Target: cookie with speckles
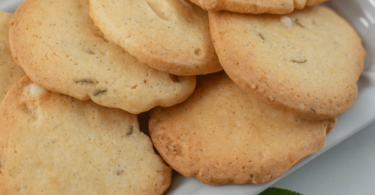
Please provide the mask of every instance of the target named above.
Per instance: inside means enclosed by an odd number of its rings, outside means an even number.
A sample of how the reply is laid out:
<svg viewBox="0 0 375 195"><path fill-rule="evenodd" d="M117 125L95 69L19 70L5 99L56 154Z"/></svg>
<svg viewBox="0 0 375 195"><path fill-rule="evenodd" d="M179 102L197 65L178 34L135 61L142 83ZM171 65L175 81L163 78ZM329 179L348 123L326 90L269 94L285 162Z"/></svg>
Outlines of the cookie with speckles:
<svg viewBox="0 0 375 195"><path fill-rule="evenodd" d="M165 165L162 159L154 151L150 138L140 132L137 117L124 111L100 106L90 101L81 101L71 97L51 92L33 83L25 75L9 92L0 109L0 122L1 126L0 135L0 194L9 195L26 194L30 195L87 194L127 194L131 195L140 194L160 195L164 193L170 184L171 178L171 169Z"/></svg>
<svg viewBox="0 0 375 195"><path fill-rule="evenodd" d="M358 89L356 84L363 69L366 52L361 44L361 40L355 31L348 23L329 8L321 6L317 6L281 16L265 14L261 15L241 14L226 12L209 12L211 32L215 48L224 69L232 80L244 90L266 103L275 107L286 109L300 118L320 120L336 117L350 108L357 97Z"/></svg>
<svg viewBox="0 0 375 195"><path fill-rule="evenodd" d="M309 155L316 152L324 145L326 136L336 123L336 119L322 120L318 121L312 120L302 120L282 110L278 110L260 102L243 91L229 79L223 72L205 76L198 80L197 88L191 97L181 104L168 108L158 107L151 111L151 117L149 122L150 134L153 144L165 161L174 169L186 177L195 177L208 185L259 183L268 182L280 176L297 163Z"/></svg>
<svg viewBox="0 0 375 195"><path fill-rule="evenodd" d="M199 75L211 73L222 70L210 37L207 12L198 7L187 0L123 0L119 1L105 0L90 0L90 6L91 16L96 24L109 39L119 45L142 62L149 66L159 70L177 75Z"/></svg>
<svg viewBox="0 0 375 195"><path fill-rule="evenodd" d="M136 114L147 111L156 106L172 106L185 100L195 90L195 77L179 77L153 69L141 63L135 58L127 53L123 49L107 39L95 25L89 14L89 0L26 0L17 10L10 24L10 46L15 61L21 66L32 81L49 90L71 96L81 100L91 100L103 106L122 109L131 113Z"/></svg>
<svg viewBox="0 0 375 195"><path fill-rule="evenodd" d="M0 101L1 103L10 88L19 80L25 75L24 71L18 66L17 66L12 57L11 52L9 46L8 32L9 28L9 22L12 18L12 14L6 13L4 12L0 12Z"/></svg>
<svg viewBox="0 0 375 195"><path fill-rule="evenodd" d="M328 0L260 0L201 0L189 0L192 2L200 6L206 10L217 11L224 10L239 13L243 13L260 14L264 13L277 14L285 14L290 13L296 9L302 9L308 6L312 6Z"/></svg>

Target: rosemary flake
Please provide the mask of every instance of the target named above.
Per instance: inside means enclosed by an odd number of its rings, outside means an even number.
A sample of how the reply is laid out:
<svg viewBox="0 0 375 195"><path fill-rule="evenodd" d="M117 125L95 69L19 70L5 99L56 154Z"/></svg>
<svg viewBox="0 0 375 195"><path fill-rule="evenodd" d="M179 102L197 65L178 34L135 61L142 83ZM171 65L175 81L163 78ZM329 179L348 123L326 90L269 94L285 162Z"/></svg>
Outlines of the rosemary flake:
<svg viewBox="0 0 375 195"><path fill-rule="evenodd" d="M129 133L127 133L127 136L131 135L133 132L133 127L132 125Z"/></svg>
<svg viewBox="0 0 375 195"><path fill-rule="evenodd" d="M305 60L291 60L292 62L297 63L303 63L307 62L306 58Z"/></svg>
<svg viewBox="0 0 375 195"><path fill-rule="evenodd" d="M266 39L261 35L263 34L259 33L257 34L264 40Z"/></svg>
<svg viewBox="0 0 375 195"><path fill-rule="evenodd" d="M295 23L299 26L303 28L306 28L297 20L299 19L295 19Z"/></svg>
<svg viewBox="0 0 375 195"><path fill-rule="evenodd" d="M89 79L82 79L84 80L75 81L75 83L94 83L94 81Z"/></svg>
<svg viewBox="0 0 375 195"><path fill-rule="evenodd" d="M98 96L99 95L107 92L107 90L101 90L97 92L94 96Z"/></svg>

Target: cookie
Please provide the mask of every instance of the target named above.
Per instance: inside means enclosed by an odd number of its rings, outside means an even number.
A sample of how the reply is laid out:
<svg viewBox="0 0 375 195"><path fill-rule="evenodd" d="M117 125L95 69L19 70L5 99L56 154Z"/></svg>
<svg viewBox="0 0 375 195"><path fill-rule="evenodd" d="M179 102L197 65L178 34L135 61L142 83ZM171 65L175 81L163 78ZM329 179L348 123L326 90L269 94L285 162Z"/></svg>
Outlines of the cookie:
<svg viewBox="0 0 375 195"><path fill-rule="evenodd" d="M151 140L147 136L140 132L137 117L122 110L102 107L90 101L81 101L71 97L51 92L31 82L28 78L24 77L9 91L0 110L0 122L1 126L0 135L0 178L1 182L0 189L0 194L12 195L17 194L113 194L163 194L171 183L171 170L153 150Z"/></svg>
<svg viewBox="0 0 375 195"><path fill-rule="evenodd" d="M12 57L11 52L9 48L9 41L8 37L9 23L13 15L5 12L0 12L0 68L0 101L1 103L10 88L19 80L25 75L24 71L18 66L17 66Z"/></svg>
<svg viewBox="0 0 375 195"><path fill-rule="evenodd" d="M217 11L224 10L239 13L243 13L260 14L264 13L277 14L285 14L290 13L296 9L302 9L306 6L311 6L316 5L327 0L260 0L201 0L189 0L192 2L206 10Z"/></svg>
<svg viewBox="0 0 375 195"><path fill-rule="evenodd" d="M185 100L195 90L195 77L179 77L153 69L141 63L135 58L127 53L123 49L107 39L95 25L89 14L89 0L26 0L15 13L10 25L10 45L13 56L16 61L24 70L33 82L49 90L71 96L81 100L91 100L103 106L122 109L131 113L136 114L147 111L156 106L172 106Z"/></svg>
<svg viewBox="0 0 375 195"><path fill-rule="evenodd" d="M361 40L352 27L343 19L330 9L322 6L317 6L283 16L277 15L260 15L240 14L225 12L209 13L211 32L216 50L223 67L231 79L244 90L266 103L275 107L286 109L300 118L320 120L336 117L350 108L355 101L358 91L356 83L363 69L364 60L366 53L362 45Z"/></svg>
<svg viewBox="0 0 375 195"><path fill-rule="evenodd" d="M121 46L128 52L142 62L151 67L159 70L177 75L198 75L212 73L222 70L213 47L209 31L208 19L207 12L201 9L187 0L124 0L120 1L104 0L90 0L90 12L95 23L102 31L108 39Z"/></svg>
<svg viewBox="0 0 375 195"><path fill-rule="evenodd" d="M197 89L189 99L181 104L168 108L157 107L151 112L149 124L151 138L155 147L166 162L174 169L186 177L195 177L208 185L259 183L268 182L280 176L294 165L302 160L307 156L319 150L325 143L326 133L330 131L336 123L336 119L316 121L298 119L282 110L278 110L260 102L243 91L236 85L223 73L217 73L198 79Z"/></svg>

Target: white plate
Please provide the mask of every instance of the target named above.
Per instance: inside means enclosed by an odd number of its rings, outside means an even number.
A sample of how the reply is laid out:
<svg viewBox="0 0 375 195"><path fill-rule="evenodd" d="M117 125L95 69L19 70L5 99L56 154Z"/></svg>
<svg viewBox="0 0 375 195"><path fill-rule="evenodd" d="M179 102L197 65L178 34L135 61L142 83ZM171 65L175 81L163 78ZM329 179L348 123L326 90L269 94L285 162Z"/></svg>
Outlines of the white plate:
<svg viewBox="0 0 375 195"><path fill-rule="evenodd" d="M173 180L172 186L167 193L169 195L224 195L228 194L239 195L248 195L257 194L269 187L282 178L298 169L313 159L365 127L375 120L375 60L374 56L375 46L375 0L332 0L326 5L335 9L338 13L349 21L355 28L362 38L367 52L367 56L365 62L365 69L358 83L359 89L358 99L351 109L338 118L338 123L331 133L328 134L325 146L318 152L308 157L303 161L296 165L281 177L269 183L256 185L250 184L235 186L231 185L221 186L209 186L204 184L193 178L187 178L180 176L176 176ZM0 0L0 10L5 11L14 12L18 5L24 0Z"/></svg>

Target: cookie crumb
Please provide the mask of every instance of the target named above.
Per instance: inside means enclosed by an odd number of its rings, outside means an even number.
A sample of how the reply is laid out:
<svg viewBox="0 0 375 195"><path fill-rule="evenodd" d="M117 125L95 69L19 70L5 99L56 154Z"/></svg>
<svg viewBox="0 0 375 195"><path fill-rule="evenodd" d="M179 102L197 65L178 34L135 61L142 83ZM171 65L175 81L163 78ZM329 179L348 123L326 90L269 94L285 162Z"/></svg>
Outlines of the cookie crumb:
<svg viewBox="0 0 375 195"><path fill-rule="evenodd" d="M28 91L27 89L29 95L35 98L39 97L42 93L46 92L46 89L43 88L38 85L34 84L30 84L28 87Z"/></svg>
<svg viewBox="0 0 375 195"><path fill-rule="evenodd" d="M292 19L290 17L286 16L282 16L280 19L280 22L287 26L291 26L292 22Z"/></svg>

